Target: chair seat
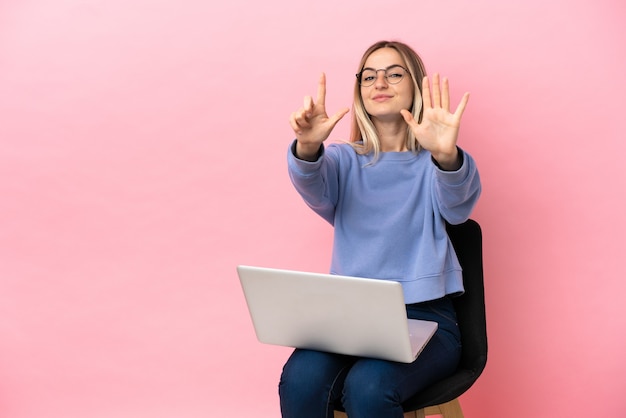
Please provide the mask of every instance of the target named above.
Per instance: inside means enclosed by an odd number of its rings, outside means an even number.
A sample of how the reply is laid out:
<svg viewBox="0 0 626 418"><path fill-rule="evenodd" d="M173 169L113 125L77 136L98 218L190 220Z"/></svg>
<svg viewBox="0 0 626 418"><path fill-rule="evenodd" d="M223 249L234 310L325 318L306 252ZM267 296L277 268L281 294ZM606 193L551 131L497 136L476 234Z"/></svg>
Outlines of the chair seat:
<svg viewBox="0 0 626 418"><path fill-rule="evenodd" d="M481 371L459 369L450 377L442 380L430 386L406 401L403 405L404 411L411 411L435 405L444 404L457 398L467 391L477 379Z"/></svg>

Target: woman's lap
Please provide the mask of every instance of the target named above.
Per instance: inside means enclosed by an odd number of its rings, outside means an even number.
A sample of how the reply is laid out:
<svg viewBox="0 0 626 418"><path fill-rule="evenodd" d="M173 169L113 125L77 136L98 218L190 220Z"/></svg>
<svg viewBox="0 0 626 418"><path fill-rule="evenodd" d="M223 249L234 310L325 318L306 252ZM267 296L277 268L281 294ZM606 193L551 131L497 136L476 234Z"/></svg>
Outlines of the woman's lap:
<svg viewBox="0 0 626 418"><path fill-rule="evenodd" d="M429 385L453 373L456 369L461 353L460 340L453 310L451 315L447 302L438 302L433 304L409 308L409 318L432 319L437 315L440 326L436 333L415 361L407 364L381 360L348 356L316 351L298 349L294 351L284 367L279 387L282 416L286 418L294 417L303 418L324 418L333 416L334 405L341 402L351 418L381 417L403 417L401 403Z"/></svg>
<svg viewBox="0 0 626 418"><path fill-rule="evenodd" d="M295 350L285 365L279 388L283 417L332 417L332 412L336 403L341 402L352 417L402 416L401 403L430 384L453 373L456 368L461 350L450 350L450 341L445 341L446 337L437 332L414 363L407 364L374 359L354 357L308 350Z"/></svg>

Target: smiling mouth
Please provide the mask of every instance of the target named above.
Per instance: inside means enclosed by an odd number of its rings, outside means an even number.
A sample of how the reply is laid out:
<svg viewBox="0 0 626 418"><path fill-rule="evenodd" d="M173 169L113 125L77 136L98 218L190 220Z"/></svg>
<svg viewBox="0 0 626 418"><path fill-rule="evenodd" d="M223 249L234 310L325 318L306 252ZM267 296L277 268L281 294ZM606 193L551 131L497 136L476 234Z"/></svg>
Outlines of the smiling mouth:
<svg viewBox="0 0 626 418"><path fill-rule="evenodd" d="M391 98L391 96L385 95L378 95L373 97L373 100L378 102L385 101Z"/></svg>

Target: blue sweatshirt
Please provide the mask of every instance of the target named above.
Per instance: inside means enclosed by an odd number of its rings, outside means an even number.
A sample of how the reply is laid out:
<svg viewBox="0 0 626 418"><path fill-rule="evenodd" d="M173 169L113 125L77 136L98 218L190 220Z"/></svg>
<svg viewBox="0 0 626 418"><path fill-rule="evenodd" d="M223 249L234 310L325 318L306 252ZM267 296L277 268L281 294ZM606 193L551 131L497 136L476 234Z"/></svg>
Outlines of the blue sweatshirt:
<svg viewBox="0 0 626 418"><path fill-rule="evenodd" d="M295 187L309 207L335 227L331 269L332 274L400 281L402 285L406 304L437 299L449 295L457 295L463 292L461 268L446 231L445 221L456 225L468 219L481 191L480 178L474 161L470 155L459 149L463 164L458 171L442 171L433 161L429 152L380 152L378 161L371 165L373 154L359 155L349 144L333 144L321 148L318 161L310 162L295 158L295 141L288 151L288 168L290 177Z"/></svg>

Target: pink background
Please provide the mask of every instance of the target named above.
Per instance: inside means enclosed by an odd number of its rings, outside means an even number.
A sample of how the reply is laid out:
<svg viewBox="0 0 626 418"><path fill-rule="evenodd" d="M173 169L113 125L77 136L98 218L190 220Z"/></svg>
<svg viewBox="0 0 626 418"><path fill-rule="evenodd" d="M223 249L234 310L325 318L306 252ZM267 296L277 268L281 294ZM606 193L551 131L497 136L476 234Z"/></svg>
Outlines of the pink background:
<svg viewBox="0 0 626 418"><path fill-rule="evenodd" d="M626 318L624 253L624 106L626 94L626 7L621 0L336 1L290 2L135 0L4 0L0 5L0 414L7 418L195 417L278 417L277 379L289 350L256 342L235 271L237 263L326 272L329 263L331 228L306 208L287 180L285 154L292 135L287 122L289 113L299 107L305 94L314 94L319 72L327 72L329 112L350 104L353 78L362 50L381 37L408 41L422 54L430 71L449 75L456 101L465 90L472 93L459 143L474 155L481 169L485 192L473 217L483 225L490 356L485 374L461 400L467 417L611 417L626 414ZM346 138L349 124L343 120L332 137Z"/></svg>

